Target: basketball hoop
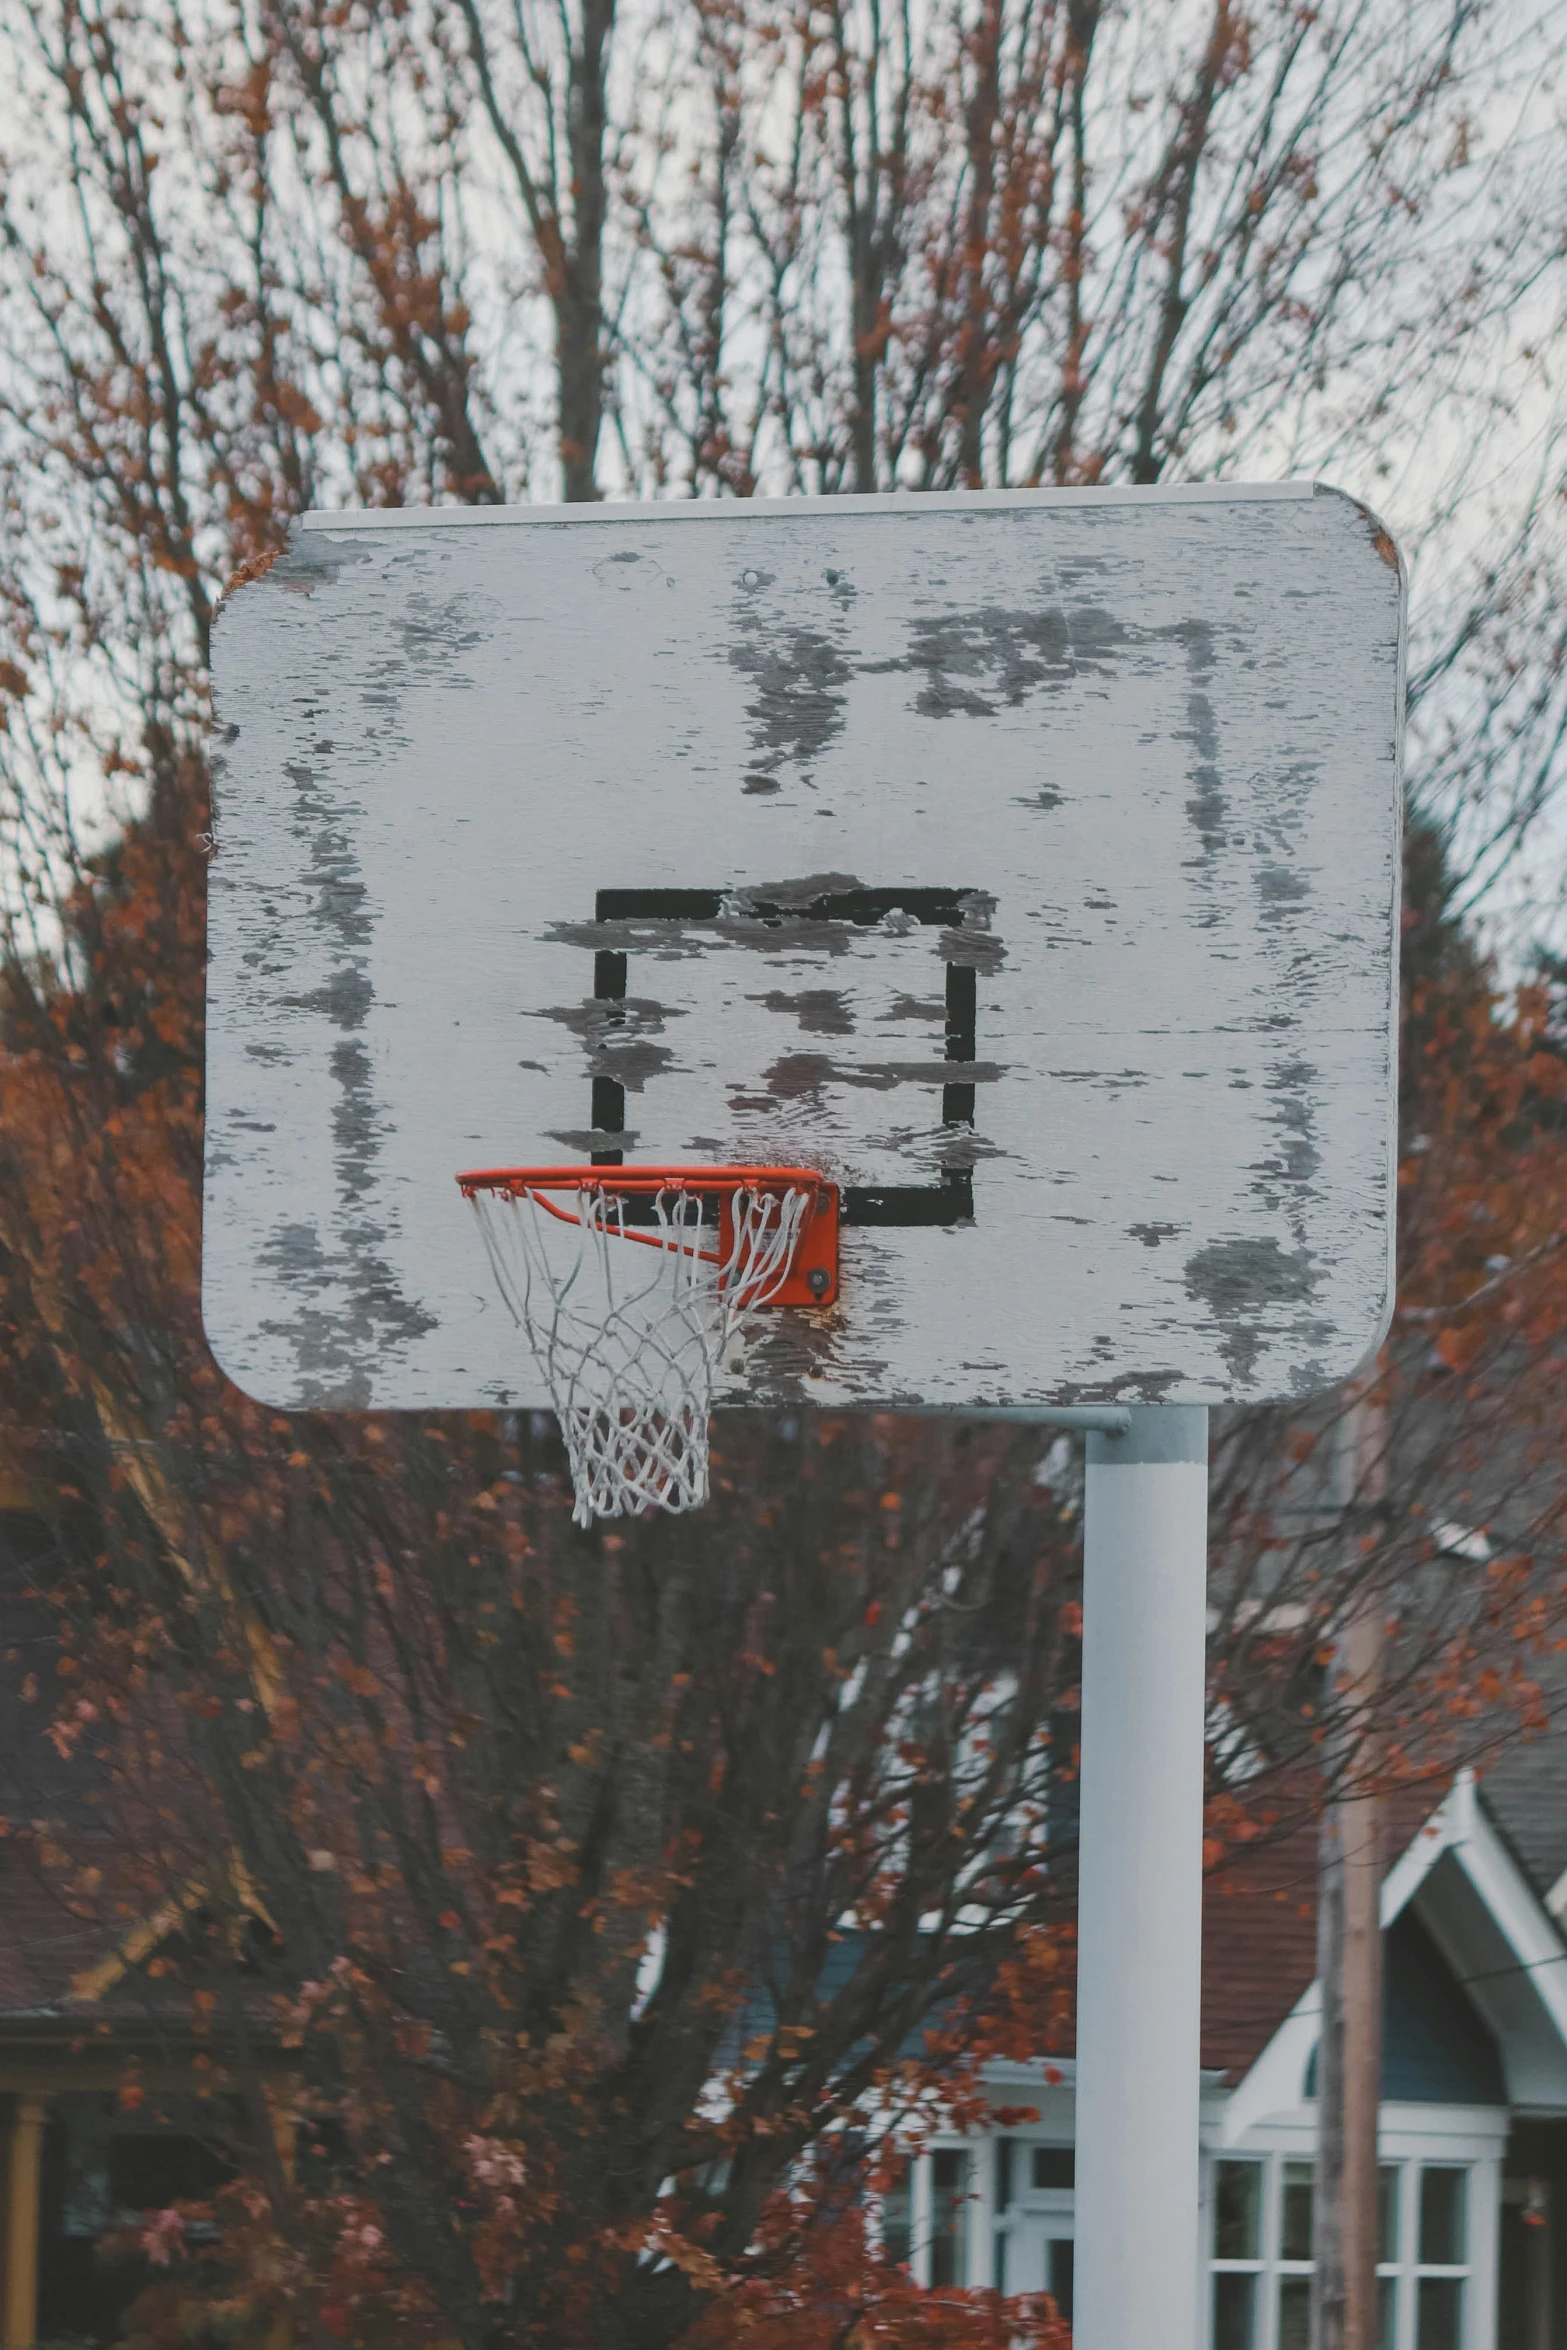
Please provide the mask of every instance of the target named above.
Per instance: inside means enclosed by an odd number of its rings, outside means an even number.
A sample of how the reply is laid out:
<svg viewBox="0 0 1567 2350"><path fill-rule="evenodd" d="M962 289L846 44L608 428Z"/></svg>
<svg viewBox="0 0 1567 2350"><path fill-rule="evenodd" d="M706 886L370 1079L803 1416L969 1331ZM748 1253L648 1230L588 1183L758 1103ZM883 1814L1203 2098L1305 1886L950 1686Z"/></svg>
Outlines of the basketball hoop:
<svg viewBox="0 0 1567 2350"><path fill-rule="evenodd" d="M766 1308L829 1306L837 1293L838 1189L815 1171L787 1167L564 1167L467 1170L456 1179L475 1212L500 1295L544 1372L569 1450L577 1524L659 1508L675 1513L702 1504L708 1493L708 1428L715 1382L728 1350L751 1334L752 1318Z"/></svg>

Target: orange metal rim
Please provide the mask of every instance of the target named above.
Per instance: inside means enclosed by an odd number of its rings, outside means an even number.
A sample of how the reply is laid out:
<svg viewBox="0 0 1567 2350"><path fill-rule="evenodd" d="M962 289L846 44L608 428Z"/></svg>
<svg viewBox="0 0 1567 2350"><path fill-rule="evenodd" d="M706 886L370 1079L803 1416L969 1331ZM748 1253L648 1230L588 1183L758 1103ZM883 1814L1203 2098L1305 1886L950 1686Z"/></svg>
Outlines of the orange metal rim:
<svg viewBox="0 0 1567 2350"><path fill-rule="evenodd" d="M639 1165L630 1167L570 1165L566 1166L475 1169L457 1173L456 1181L468 1197L479 1189L521 1191L596 1189L611 1193L645 1194L668 1190L727 1193L750 1189L830 1189L819 1170L780 1166Z"/></svg>
<svg viewBox="0 0 1567 2350"><path fill-rule="evenodd" d="M834 1305L838 1297L840 1196L838 1185L814 1169L783 1166L699 1165L576 1166L477 1168L459 1173L456 1180L468 1201L487 1193L513 1200L531 1200L537 1209L568 1224L583 1220L564 1195L592 1192L641 1199L670 1194L718 1199L720 1244L716 1251L682 1243L686 1254L717 1265L726 1262L733 1239L737 1200L745 1193L811 1192L793 1263L781 1286L765 1301L770 1306L808 1308ZM615 1230L615 1239L659 1248L668 1241L628 1227Z"/></svg>

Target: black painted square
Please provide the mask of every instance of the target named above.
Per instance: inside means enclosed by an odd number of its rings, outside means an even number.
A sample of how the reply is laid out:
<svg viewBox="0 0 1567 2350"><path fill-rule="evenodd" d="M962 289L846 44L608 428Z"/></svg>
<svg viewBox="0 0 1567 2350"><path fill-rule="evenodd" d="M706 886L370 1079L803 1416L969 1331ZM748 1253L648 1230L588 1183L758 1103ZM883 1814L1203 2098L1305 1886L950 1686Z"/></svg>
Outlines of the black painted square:
<svg viewBox="0 0 1567 2350"><path fill-rule="evenodd" d="M920 925L960 931L970 890L890 888L826 893L806 903L783 904L744 895L745 918L771 925L841 921L872 928L894 912L909 916ZM884 1226L947 1226L974 1220L973 1177L969 1167L952 1167L935 1184L845 1187L842 1196L842 1222ZM614 889L597 892L594 916L599 923L633 921L716 922L737 892L677 889L639 890ZM948 1062L972 1064L977 1057L977 968L949 960L946 967L944 1056ZM625 1091L617 1081L596 1077L592 1082L592 1126L607 1136L625 1131ZM613 949L595 952L594 996L607 1007L624 1001L628 984L628 954ZM974 1084L954 1082L943 1086L942 1125L954 1130L972 1129L975 1115ZM623 1165L623 1150L609 1147L591 1154L594 1165Z"/></svg>

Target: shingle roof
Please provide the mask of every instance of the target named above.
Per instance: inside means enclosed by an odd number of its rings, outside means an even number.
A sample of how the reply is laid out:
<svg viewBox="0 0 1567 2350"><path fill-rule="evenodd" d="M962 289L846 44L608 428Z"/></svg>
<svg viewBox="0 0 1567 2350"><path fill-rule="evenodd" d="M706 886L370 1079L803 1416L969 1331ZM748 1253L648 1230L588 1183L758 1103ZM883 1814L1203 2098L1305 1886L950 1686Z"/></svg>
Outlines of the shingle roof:
<svg viewBox="0 0 1567 2350"><path fill-rule="evenodd" d="M1543 1901L1567 1869L1567 1667L1555 1659L1549 1672L1540 1674L1554 1726L1542 1735L1514 1740L1480 1773L1480 1790L1486 1807Z"/></svg>
<svg viewBox="0 0 1567 2350"><path fill-rule="evenodd" d="M1211 1874L1205 1887L1202 1998L1202 2066L1234 2078L1245 2073L1316 1973L1316 1887L1318 1840L1316 1825L1310 1822L1286 1834L1240 1851Z"/></svg>
<svg viewBox="0 0 1567 2350"><path fill-rule="evenodd" d="M0 1509L0 1817L12 1824L46 1817L87 1823L95 1817L89 1798L102 1781L101 1769L80 1748L67 1760L49 1738L60 1646L55 1612L37 1588L40 1570L47 1571L51 1551L47 1534L36 1518Z"/></svg>
<svg viewBox="0 0 1567 2350"><path fill-rule="evenodd" d="M33 1866L27 1848L19 1840L0 1847L0 2017L55 2009L68 1995L73 1976L103 1955L104 1936L96 1924L73 1916Z"/></svg>
<svg viewBox="0 0 1567 2350"><path fill-rule="evenodd" d="M1201 2058L1205 2068L1236 2079L1250 2067L1312 1980L1316 1970L1317 1825L1308 1823L1232 1853L1210 1877L1205 1891ZM24 1683L52 1669L55 1643L50 1610L30 1592L40 1537L36 1522L0 1512L0 1814L16 1824L48 1814L104 1830L90 1796L96 1771L81 1753L65 1767L47 1740L48 1704L21 1702ZM66 1995L73 1976L103 1955L104 1930L72 1915L32 1863L24 1845L0 1843L0 2016L53 2006ZM1482 1777L1482 1798L1542 1899L1567 1869L1567 1727L1506 1746ZM1440 1784L1407 1789L1390 1806L1387 1858L1391 1866L1441 1799ZM1555 1718L1567 1724L1567 1659L1553 1661L1545 1697ZM847 1946L834 1953L838 1967L852 1963Z"/></svg>
<svg viewBox="0 0 1567 2350"><path fill-rule="evenodd" d="M1316 1975L1318 1827L1312 1819L1287 1832L1235 1850L1211 1873L1205 1889L1202 2007L1202 2066L1234 2080L1249 2069ZM1386 1811L1385 1862L1392 1867L1446 1792L1441 1781L1402 1788L1389 1799Z"/></svg>

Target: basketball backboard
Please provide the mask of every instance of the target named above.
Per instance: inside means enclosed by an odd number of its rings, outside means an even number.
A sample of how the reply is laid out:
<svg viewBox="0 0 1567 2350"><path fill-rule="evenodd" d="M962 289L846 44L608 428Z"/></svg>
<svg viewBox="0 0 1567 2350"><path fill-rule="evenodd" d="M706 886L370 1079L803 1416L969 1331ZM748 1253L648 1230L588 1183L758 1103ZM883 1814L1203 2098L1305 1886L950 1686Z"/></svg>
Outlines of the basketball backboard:
<svg viewBox="0 0 1567 2350"><path fill-rule="evenodd" d="M204 1309L214 1353L239 1386L279 1407L544 1406L544 1382L491 1285L455 1172L502 1162L774 1162L818 1168L842 1188L841 1287L830 1306L775 1312L729 1396L937 1406L1286 1398L1343 1377L1378 1342L1390 1301L1403 592L1395 552L1373 517L1344 496L1295 485L1265 490L1113 491L308 515L273 568L226 601L217 628Z"/></svg>

